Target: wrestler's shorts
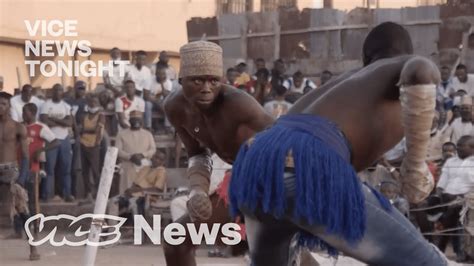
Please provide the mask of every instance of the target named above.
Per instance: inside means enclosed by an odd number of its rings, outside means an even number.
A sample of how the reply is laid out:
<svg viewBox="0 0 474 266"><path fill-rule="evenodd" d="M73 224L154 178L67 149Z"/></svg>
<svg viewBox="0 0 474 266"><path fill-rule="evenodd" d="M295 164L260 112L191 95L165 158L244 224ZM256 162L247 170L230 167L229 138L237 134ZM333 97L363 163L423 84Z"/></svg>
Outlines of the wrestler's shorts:
<svg viewBox="0 0 474 266"><path fill-rule="evenodd" d="M19 174L19 170L16 164L14 163L3 163L5 164L0 164L0 184L4 184L8 185L14 183L18 178Z"/></svg>
<svg viewBox="0 0 474 266"><path fill-rule="evenodd" d="M311 225L316 224L325 226L328 233L339 235L351 243L361 239L364 233L366 224L364 196L360 182L355 171L351 165L351 152L350 145L337 125L327 119L313 115L299 114L282 116L277 120L273 126L258 134L253 139L242 146L234 163L229 192L232 215L240 215L239 209L256 210L272 215L277 219L288 214L288 202L285 185L285 173L291 172L295 179L295 192L292 200L292 215L297 219L302 220ZM311 247L311 240L305 240ZM319 243L315 236L314 242Z"/></svg>

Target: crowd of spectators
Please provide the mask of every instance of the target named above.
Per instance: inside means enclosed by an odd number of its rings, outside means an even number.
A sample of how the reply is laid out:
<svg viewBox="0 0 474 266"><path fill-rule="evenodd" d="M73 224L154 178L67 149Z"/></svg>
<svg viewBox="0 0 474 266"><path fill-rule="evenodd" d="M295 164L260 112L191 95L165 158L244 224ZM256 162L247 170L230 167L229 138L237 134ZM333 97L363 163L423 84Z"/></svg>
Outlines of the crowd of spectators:
<svg viewBox="0 0 474 266"><path fill-rule="evenodd" d="M15 97L11 98L11 116L16 121L24 123L28 129L30 152L36 163L32 164L30 170L42 176L40 194L43 201L54 200L72 202L76 201L78 179L84 186L84 198L92 202L96 196L106 149L110 145L118 146L122 172L119 183L118 194L126 194L129 189L143 186L163 189L163 168L169 167L162 153L157 150L154 135L173 133L163 111L163 102L170 93L180 87L176 70L169 63L167 52L160 52L159 61L151 65L146 65L147 55L145 51L136 51L133 65L127 66L125 77L118 74L122 51L115 47L110 54L113 63L113 73L104 73L104 83L91 91L86 91L87 83L78 80L70 89L56 83L48 93L32 89L31 85L24 85ZM433 123L430 142L426 160L437 185L430 198L424 203L416 207L445 203L464 196L474 185L474 131L473 118L474 74L468 74L466 66L459 64L453 69L449 66L440 66L442 80L437 87L436 114ZM251 95L275 118L285 114L297 100L305 94L320 87L332 78L333 74L327 70L323 71L318 78L310 78L300 71L287 73L284 60L275 60L270 70L263 58L254 59L253 75L249 72L246 60L238 59L234 66L227 69L223 77L223 83L233 86ZM360 173L361 179L382 193L405 215L419 225L422 231L428 232L441 227L445 228L456 227L459 219L459 206L448 207L434 223L431 213L411 214L408 203L400 192L399 169L407 149L404 139L370 168ZM466 259L460 247L460 239L455 235L453 245L460 260ZM428 238L435 241L442 250L446 249L447 237Z"/></svg>

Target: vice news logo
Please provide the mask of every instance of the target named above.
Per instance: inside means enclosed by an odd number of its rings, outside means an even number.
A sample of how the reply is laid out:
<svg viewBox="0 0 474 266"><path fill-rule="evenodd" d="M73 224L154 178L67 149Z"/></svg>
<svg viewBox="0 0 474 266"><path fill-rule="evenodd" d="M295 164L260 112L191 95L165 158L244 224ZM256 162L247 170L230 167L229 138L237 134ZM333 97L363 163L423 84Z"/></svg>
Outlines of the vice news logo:
<svg viewBox="0 0 474 266"><path fill-rule="evenodd" d="M77 217L69 215L62 214L51 216L45 216L42 214L36 214L28 219L25 224L25 229L28 239L29 244L33 246L39 246L48 242L53 246L82 246L86 245L95 246L104 246L111 245L118 242L121 237L120 229L128 219L112 215L92 214L84 214ZM134 232L134 245L141 245L143 241L143 233L148 236L152 243L156 245L161 245L162 240L171 245L181 245L188 237L194 245L199 245L205 243L208 245L214 245L219 237L221 242L227 245L236 245L241 242L242 238L240 231L241 229L240 225L236 223L226 223L224 224L216 223L211 226L207 224L199 224L197 229L195 224L191 223L186 224L172 223L167 225L162 229L160 215L153 215L153 227L140 215L133 215L134 224L133 228ZM91 229L84 229L84 225L89 225L94 222L99 222L106 221L102 227L98 242L90 241L88 237ZM36 237L31 230L31 225L37 221L39 232ZM58 234L59 223L66 224L66 234Z"/></svg>

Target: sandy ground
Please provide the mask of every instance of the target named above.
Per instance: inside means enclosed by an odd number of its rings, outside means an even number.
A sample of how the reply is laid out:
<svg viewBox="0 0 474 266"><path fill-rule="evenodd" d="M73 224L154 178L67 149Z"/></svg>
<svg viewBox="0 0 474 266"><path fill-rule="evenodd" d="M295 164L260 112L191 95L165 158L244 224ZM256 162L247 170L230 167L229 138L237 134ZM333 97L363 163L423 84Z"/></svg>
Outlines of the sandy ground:
<svg viewBox="0 0 474 266"><path fill-rule="evenodd" d="M71 265L82 265L83 258L85 247L56 247L45 244L38 248L41 255L41 260L37 261L28 261L29 249L26 240L8 240L0 239L0 265L11 266L42 266L59 265L64 266ZM166 266L162 249L160 246L147 245L139 246L124 244L105 248L99 248L95 265L100 266L116 265L145 266L157 266L161 265ZM243 266L248 264L244 257L231 258L227 259L221 258L207 258L207 250L203 249L199 249L197 253L197 261L199 266ZM330 266L334 265L343 266L353 266L366 265L349 258L341 256L335 264L334 260L321 255L313 254L319 263L324 266ZM450 263L450 265L460 265L462 264ZM4 231L1 235L5 235Z"/></svg>

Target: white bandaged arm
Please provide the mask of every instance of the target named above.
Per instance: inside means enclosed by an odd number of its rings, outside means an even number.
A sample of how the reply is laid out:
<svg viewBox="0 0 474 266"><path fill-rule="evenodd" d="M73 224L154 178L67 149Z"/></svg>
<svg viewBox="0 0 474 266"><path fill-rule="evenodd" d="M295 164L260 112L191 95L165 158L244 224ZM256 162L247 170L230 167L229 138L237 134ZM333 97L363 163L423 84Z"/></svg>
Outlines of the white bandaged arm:
<svg viewBox="0 0 474 266"><path fill-rule="evenodd" d="M400 172L400 176L402 185L402 192L412 204L423 200L430 194L434 187L434 180L425 161L426 159L435 106L436 88L435 84L425 84L419 85L402 86L400 89L400 97L402 108L402 121L406 138L407 152L403 160Z"/></svg>

